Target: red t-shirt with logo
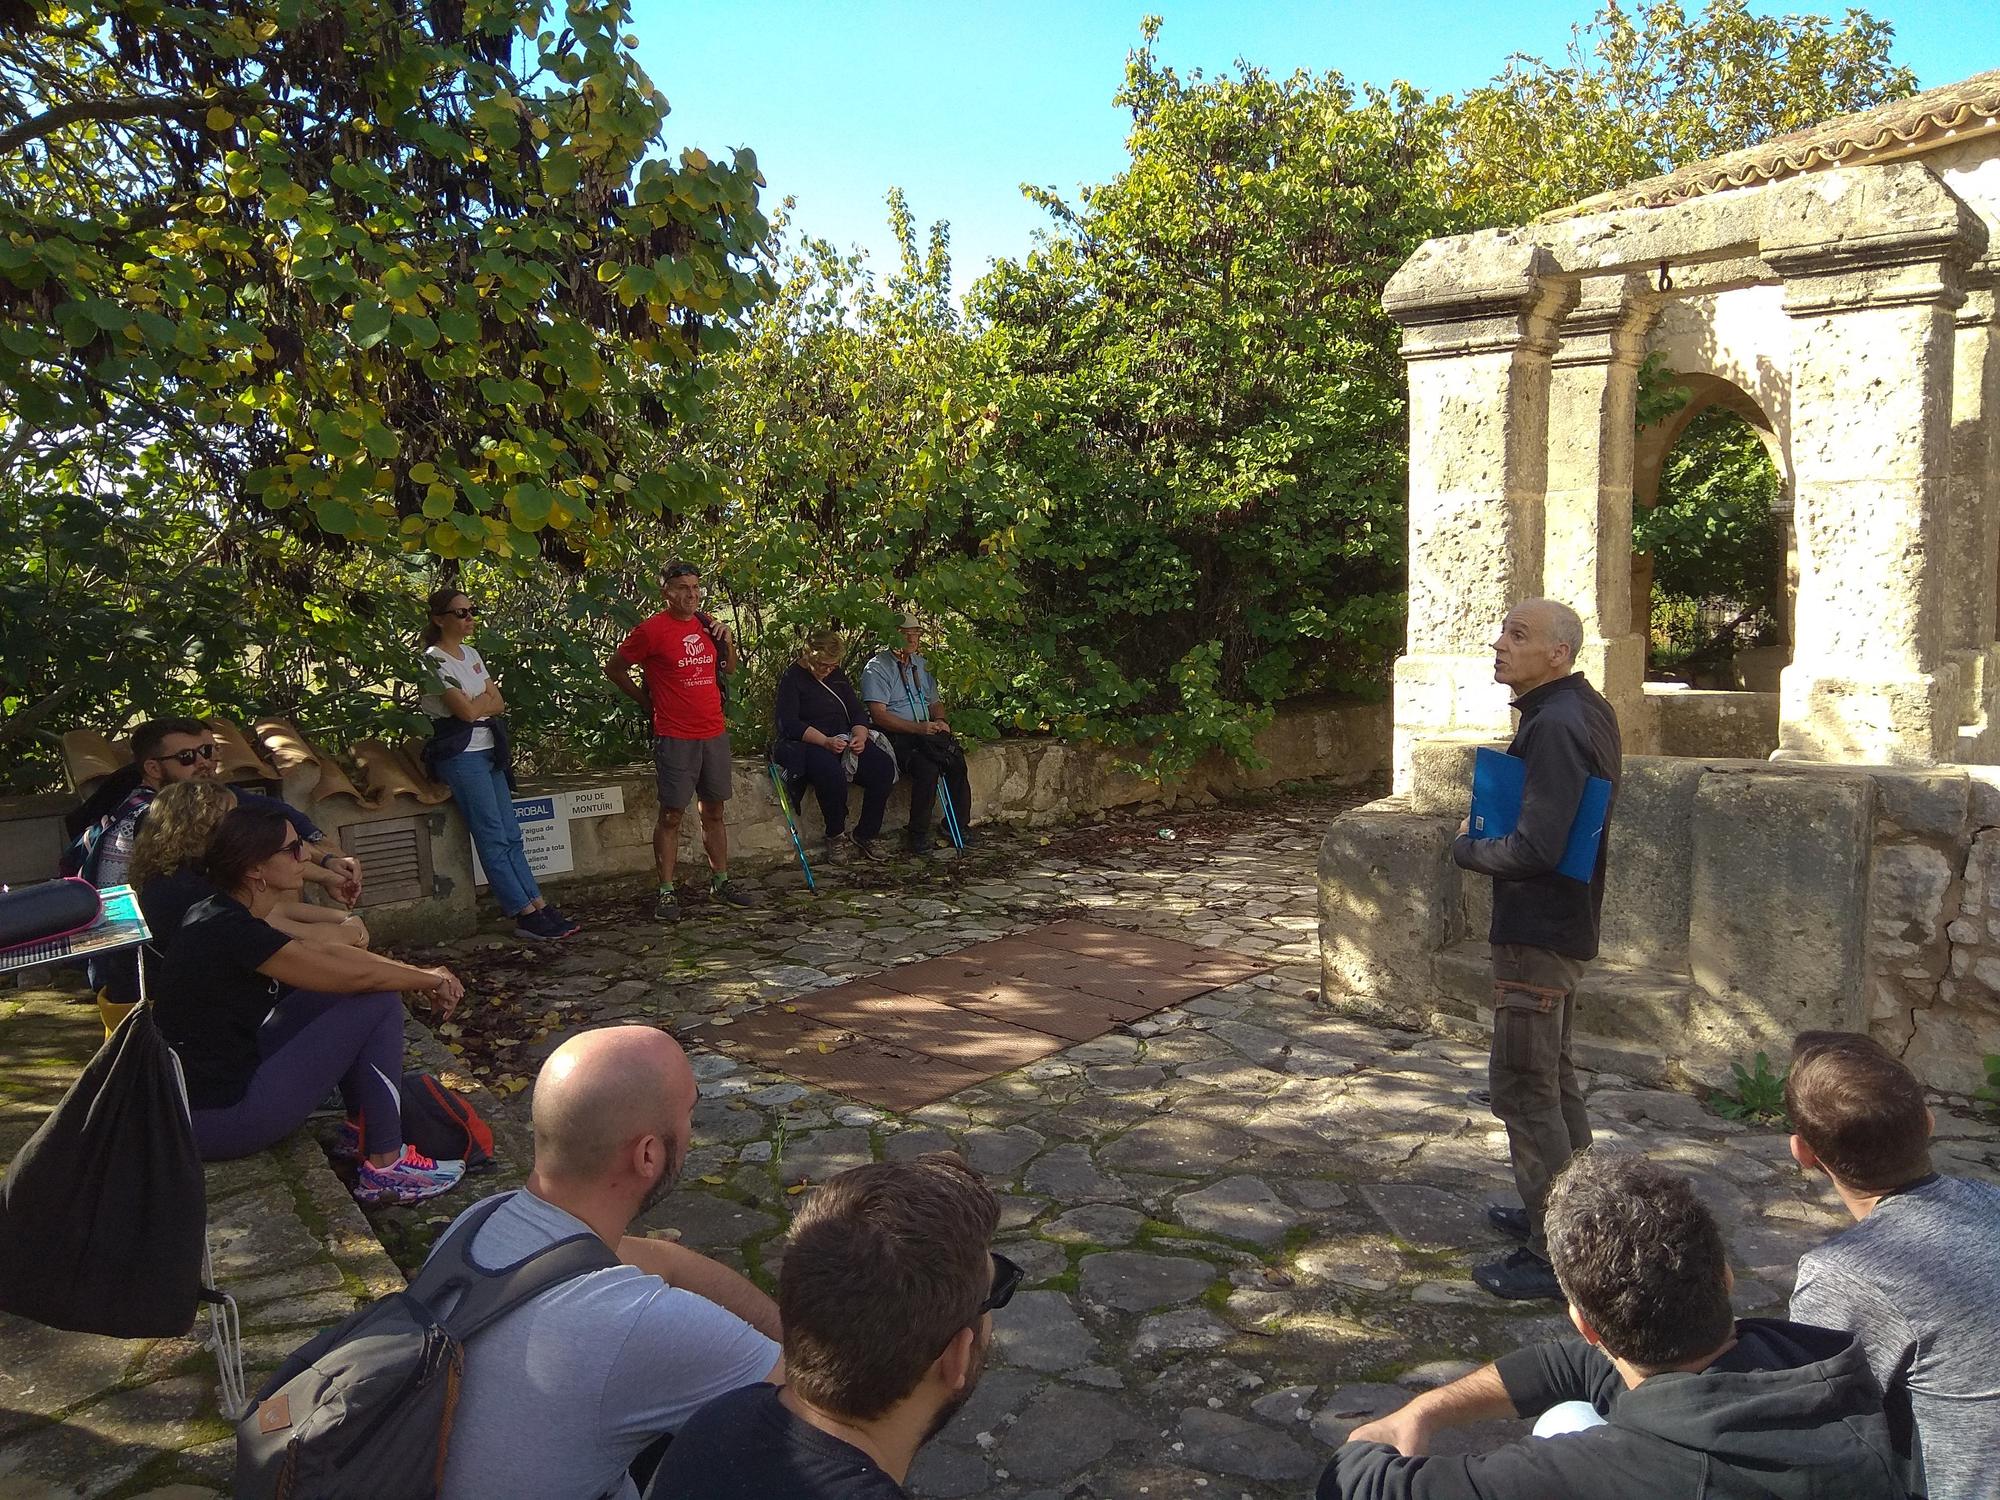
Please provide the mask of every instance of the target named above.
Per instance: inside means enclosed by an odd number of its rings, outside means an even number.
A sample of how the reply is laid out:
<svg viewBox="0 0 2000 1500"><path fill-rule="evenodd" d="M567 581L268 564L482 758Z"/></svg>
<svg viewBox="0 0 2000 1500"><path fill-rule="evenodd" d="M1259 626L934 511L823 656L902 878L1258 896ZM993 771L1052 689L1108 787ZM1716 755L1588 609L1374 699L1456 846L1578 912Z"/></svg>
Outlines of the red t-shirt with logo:
<svg viewBox="0 0 2000 1500"><path fill-rule="evenodd" d="M717 676L717 656L714 644L699 618L678 619L667 610L642 621L622 642L616 653L618 660L641 669L651 702L655 736L683 739L707 739L723 734L726 728Z"/></svg>

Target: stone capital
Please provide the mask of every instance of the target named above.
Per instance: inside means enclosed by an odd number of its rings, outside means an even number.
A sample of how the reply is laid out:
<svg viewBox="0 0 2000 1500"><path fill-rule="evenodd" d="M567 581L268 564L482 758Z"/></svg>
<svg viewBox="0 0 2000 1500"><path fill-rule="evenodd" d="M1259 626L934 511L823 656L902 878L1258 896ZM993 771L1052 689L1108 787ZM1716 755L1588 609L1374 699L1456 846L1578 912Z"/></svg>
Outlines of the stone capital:
<svg viewBox="0 0 2000 1500"><path fill-rule="evenodd" d="M1614 364L1637 366L1643 357L1645 337L1660 312L1661 295L1652 291L1643 277L1632 275L1586 278L1559 327L1559 345L1551 361L1555 368Z"/></svg>
<svg viewBox="0 0 2000 1500"><path fill-rule="evenodd" d="M1928 303L1956 308L1962 299L1965 270L1987 251L1987 231L1976 213L1921 162L1908 160L1808 173L1773 187L1760 248L1761 257L1786 280L1785 310L1799 317Z"/></svg>
<svg viewBox="0 0 2000 1500"><path fill-rule="evenodd" d="M1514 351L1546 354L1554 350L1555 326L1575 292L1575 281L1560 277L1553 259L1544 248L1515 240L1508 231L1489 231L1427 242L1392 276L1383 293L1384 309L1404 330L1404 358L1411 361Z"/></svg>

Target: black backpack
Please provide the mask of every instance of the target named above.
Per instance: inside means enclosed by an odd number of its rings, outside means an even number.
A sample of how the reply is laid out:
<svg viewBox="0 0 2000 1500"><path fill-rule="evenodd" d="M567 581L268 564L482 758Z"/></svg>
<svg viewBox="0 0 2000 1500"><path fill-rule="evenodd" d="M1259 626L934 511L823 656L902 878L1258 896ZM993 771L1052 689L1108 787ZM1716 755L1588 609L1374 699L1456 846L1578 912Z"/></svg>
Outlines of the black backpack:
<svg viewBox="0 0 2000 1500"><path fill-rule="evenodd" d="M603 1241L591 1233L572 1236L510 1266L487 1272L471 1262L470 1248L481 1226L513 1195L501 1194L476 1207L405 1290L376 1301L301 1347L279 1368L238 1423L234 1494L240 1500L408 1500L436 1496L442 1484L452 1422L464 1368L464 1344L484 1327L557 1284L620 1263ZM435 1313L455 1293L461 1293L448 1315Z"/></svg>

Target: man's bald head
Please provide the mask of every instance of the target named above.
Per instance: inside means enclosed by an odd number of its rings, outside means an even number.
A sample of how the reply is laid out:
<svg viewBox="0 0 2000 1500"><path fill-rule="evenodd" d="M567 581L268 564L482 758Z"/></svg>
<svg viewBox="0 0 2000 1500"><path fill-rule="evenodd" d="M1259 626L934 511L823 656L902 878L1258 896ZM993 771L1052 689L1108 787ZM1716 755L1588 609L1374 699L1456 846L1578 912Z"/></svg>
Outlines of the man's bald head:
<svg viewBox="0 0 2000 1500"><path fill-rule="evenodd" d="M1576 670L1576 661L1583 642L1583 625L1577 613L1565 603L1545 598L1531 598L1520 602L1509 613L1494 644L1496 680L1511 687L1518 695Z"/></svg>
<svg viewBox="0 0 2000 1500"><path fill-rule="evenodd" d="M670 1035L646 1025L619 1025L583 1033L562 1044L543 1065L531 1099L537 1175L558 1181L585 1182L616 1172L636 1139L655 1134L668 1142L672 1170L677 1172L688 1146L689 1123L697 1087L686 1055Z"/></svg>

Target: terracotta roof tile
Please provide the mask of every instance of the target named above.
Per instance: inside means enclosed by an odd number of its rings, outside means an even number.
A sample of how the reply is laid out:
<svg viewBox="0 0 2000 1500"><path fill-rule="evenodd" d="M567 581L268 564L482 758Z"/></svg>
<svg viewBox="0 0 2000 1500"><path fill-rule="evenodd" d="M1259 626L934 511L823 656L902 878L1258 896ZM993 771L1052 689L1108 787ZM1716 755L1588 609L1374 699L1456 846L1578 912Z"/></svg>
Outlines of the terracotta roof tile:
<svg viewBox="0 0 2000 1500"><path fill-rule="evenodd" d="M1864 112L1841 117L1592 197L1541 216L1546 221L1632 207L1659 207L1721 191L1779 179L1825 167L1919 154L1964 137L2000 130L2000 68Z"/></svg>

